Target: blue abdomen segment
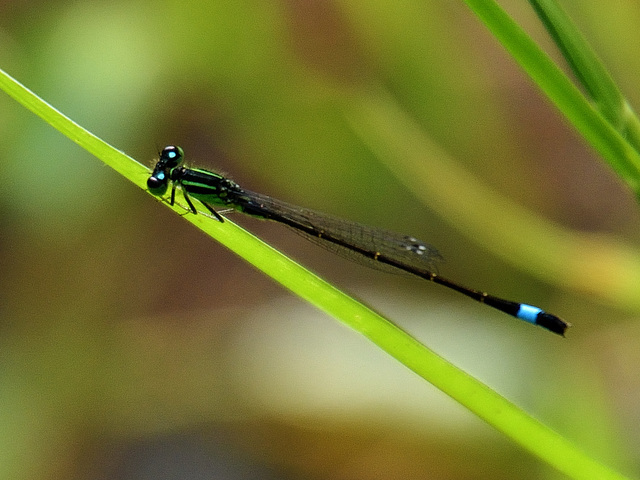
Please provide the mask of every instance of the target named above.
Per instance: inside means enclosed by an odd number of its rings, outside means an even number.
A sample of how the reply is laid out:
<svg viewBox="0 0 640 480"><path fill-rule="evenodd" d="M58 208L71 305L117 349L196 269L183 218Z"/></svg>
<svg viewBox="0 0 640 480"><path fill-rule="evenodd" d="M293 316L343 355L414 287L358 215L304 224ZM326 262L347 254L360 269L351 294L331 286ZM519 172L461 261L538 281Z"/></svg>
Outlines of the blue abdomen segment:
<svg viewBox="0 0 640 480"><path fill-rule="evenodd" d="M539 314L543 312L540 308L533 306L525 304L521 304L517 313L516 312L516 317L523 320L533 324L538 324L538 318Z"/></svg>
<svg viewBox="0 0 640 480"><path fill-rule="evenodd" d="M558 317L543 310L537 307L526 304L520 304L519 308L515 316L520 319L547 329L553 332L564 336L565 331L571 325Z"/></svg>

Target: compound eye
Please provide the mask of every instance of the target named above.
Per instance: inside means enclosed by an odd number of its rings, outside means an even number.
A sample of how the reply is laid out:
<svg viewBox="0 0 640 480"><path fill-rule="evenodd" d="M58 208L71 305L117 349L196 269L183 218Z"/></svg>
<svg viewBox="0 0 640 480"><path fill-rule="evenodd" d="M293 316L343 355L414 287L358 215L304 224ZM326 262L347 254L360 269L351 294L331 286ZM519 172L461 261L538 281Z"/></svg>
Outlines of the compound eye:
<svg viewBox="0 0 640 480"><path fill-rule="evenodd" d="M161 172L156 176L153 175L148 178L147 182L147 186L150 192L155 195L162 195L166 192L168 184L164 172Z"/></svg>
<svg viewBox="0 0 640 480"><path fill-rule="evenodd" d="M165 147L162 151L160 157L159 163L162 163L166 168L171 169L176 167L182 163L184 157L184 153L181 147L177 146L170 145Z"/></svg>

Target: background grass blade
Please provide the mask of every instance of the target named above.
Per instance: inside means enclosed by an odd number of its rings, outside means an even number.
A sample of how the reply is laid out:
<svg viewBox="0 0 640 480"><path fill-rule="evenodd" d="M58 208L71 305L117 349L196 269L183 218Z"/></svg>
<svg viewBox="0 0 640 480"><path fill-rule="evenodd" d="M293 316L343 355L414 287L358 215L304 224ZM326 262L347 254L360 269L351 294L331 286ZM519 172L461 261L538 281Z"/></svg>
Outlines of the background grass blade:
<svg viewBox="0 0 640 480"><path fill-rule="evenodd" d="M640 156L634 147L612 126L604 115L584 97L578 89L554 63L512 19L499 5L491 0L465 0L467 4L540 88L581 134L600 154L626 183L630 186L637 196L640 196Z"/></svg>
<svg viewBox="0 0 640 480"><path fill-rule="evenodd" d="M631 242L610 241L601 235L564 228L499 194L466 170L428 136L394 100L388 93L379 90L373 95L363 95L351 103L348 115L355 130L386 165L419 199L439 212L442 217L493 254L525 271L561 288L573 288L589 296L596 296L626 308L640 309L640 255ZM501 220L488 229L485 215L485 211L500 211ZM612 280L608 282L593 282L593 278L604 275Z"/></svg>
<svg viewBox="0 0 640 480"><path fill-rule="evenodd" d="M582 34L559 4L554 0L529 0L533 7L557 45L578 79L598 108L615 129L619 131L640 152L640 121L627 100L619 89L604 65L590 46Z"/></svg>

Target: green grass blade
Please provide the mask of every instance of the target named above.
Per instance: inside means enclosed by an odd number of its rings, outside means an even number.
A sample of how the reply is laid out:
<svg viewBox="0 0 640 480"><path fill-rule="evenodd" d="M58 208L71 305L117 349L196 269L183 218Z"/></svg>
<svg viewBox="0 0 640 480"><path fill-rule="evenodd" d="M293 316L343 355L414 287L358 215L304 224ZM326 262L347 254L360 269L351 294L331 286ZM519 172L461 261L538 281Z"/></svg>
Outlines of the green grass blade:
<svg viewBox="0 0 640 480"><path fill-rule="evenodd" d="M584 97L580 91L569 79L518 25L492 0L465 0L466 3L483 22L539 87L581 134L608 163L614 170L632 189L640 198L640 154L609 122L602 113Z"/></svg>
<svg viewBox="0 0 640 480"><path fill-rule="evenodd" d="M64 115L0 69L0 88L15 100L29 110L37 115L77 144L101 160L119 173L133 182L141 188L146 188L146 179L148 175L148 168L134 160L85 129Z"/></svg>
<svg viewBox="0 0 640 480"><path fill-rule="evenodd" d="M557 433L550 429L480 382L436 354L395 325L308 271L276 250L229 221L223 224L203 215L186 214L184 218L299 296L326 312L369 339L379 347L533 454L573 478L623 479L620 475L591 458ZM101 140L59 112L0 70L0 88L23 105L137 185L144 189L149 170ZM185 214L179 205L170 208Z"/></svg>
<svg viewBox="0 0 640 480"><path fill-rule="evenodd" d="M529 0L533 7L575 74L598 108L611 124L618 131L633 144L636 150L640 151L640 123L637 116L615 83L607 70L581 33L570 19L566 13L555 0Z"/></svg>

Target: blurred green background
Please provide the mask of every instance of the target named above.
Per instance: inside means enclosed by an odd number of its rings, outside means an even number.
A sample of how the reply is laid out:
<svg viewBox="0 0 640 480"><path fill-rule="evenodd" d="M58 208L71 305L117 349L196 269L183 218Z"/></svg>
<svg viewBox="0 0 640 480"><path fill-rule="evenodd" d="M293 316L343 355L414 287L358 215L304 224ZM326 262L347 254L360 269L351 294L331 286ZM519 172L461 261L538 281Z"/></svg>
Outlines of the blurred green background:
<svg viewBox="0 0 640 480"><path fill-rule="evenodd" d="M164 144L181 144L190 164L225 172L244 187L349 219L417 236L436 245L447 260L439 272L464 284L552 311L574 324L566 341L423 281L371 270L325 251L280 226L235 215L234 219L415 334L421 341L500 392L604 462L632 475L640 473L639 430L640 288L637 283L639 214L633 196L547 102L461 1L261 1L157 2L128 0L119 2L4 2L0 7L1 67L83 126L149 166ZM0 96L1 171L0 236L0 477L16 479L194 478L441 479L559 478L552 471L366 341L293 296L200 233L4 95ZM592 0L564 4L636 107L640 13L634 1L619 1L612 5ZM366 121L375 115L391 136L404 128L385 112L402 112L434 149L420 161L431 177L421 190L411 183L412 174L380 153L378 132ZM562 65L561 59L527 3L504 0L503 5ZM470 184L453 182L438 172L448 163L468 177ZM501 208L465 186L490 190ZM515 204L525 209L516 224L507 213ZM568 249L555 248L555 238L567 239ZM519 237L524 247L515 247L509 236Z"/></svg>

